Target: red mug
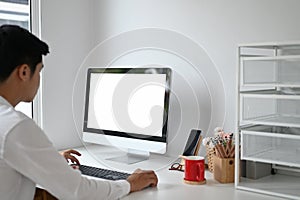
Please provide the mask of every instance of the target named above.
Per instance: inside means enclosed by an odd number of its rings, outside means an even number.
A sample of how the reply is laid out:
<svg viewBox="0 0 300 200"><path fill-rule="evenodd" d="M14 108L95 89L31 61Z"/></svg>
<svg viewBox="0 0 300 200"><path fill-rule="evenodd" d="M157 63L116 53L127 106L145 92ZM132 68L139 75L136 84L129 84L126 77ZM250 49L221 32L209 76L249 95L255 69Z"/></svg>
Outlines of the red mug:
<svg viewBox="0 0 300 200"><path fill-rule="evenodd" d="M187 183L192 182L197 183L201 183L205 182L205 175L204 177L205 171L205 166L204 157L198 156L186 156L184 157L185 161L185 175L184 179Z"/></svg>

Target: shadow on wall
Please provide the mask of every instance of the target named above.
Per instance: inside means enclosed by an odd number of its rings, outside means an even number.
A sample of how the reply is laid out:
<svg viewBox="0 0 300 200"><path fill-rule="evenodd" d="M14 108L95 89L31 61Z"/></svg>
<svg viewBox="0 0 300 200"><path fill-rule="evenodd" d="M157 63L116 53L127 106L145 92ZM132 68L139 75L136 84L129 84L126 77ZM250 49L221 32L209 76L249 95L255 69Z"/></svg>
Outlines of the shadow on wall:
<svg viewBox="0 0 300 200"><path fill-rule="evenodd" d="M133 66L142 67L157 66L161 67L166 66L171 67L173 72L172 76L168 132L168 155L178 156L183 150L184 144L192 128L202 129L204 138L207 133L212 133L214 128L223 124L225 115L225 95L223 83L219 73L217 69L204 50L195 42L191 39L179 33L170 30L151 28L145 28L122 33L112 37L98 44L93 48L85 58L77 72L76 78L73 86L72 107L74 121L79 135L82 136L82 130L84 106L84 99L87 69L91 67L96 67ZM204 148L200 148L200 155L205 155Z"/></svg>

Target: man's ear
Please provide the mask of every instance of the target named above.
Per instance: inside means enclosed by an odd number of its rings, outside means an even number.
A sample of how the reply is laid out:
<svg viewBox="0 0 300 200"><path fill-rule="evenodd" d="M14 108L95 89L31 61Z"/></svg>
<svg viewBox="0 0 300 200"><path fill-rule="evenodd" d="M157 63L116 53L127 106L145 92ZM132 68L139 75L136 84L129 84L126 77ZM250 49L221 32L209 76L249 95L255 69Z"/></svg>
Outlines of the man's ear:
<svg viewBox="0 0 300 200"><path fill-rule="evenodd" d="M19 66L18 69L18 76L21 80L25 81L30 79L31 75L31 71L29 66L27 64L23 64Z"/></svg>

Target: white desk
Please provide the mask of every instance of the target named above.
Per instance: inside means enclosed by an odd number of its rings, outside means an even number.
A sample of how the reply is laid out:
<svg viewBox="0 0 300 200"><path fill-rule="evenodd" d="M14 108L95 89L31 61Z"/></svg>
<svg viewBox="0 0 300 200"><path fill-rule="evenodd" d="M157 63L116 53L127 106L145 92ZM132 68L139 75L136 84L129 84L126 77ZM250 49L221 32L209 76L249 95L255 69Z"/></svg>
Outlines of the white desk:
<svg viewBox="0 0 300 200"><path fill-rule="evenodd" d="M158 175L159 183L157 188L148 188L138 192L132 193L122 199L129 200L144 199L142 200L167 199L173 200L182 199L188 199L231 200L269 200L279 200L281 198L254 193L235 189L233 184L221 184L214 180L212 174L208 171L206 171L205 176L207 183L203 185L189 185L183 182L183 172L177 171L172 171L168 170L169 166L176 158L167 158L163 156L151 156L149 160L136 164L126 165L128 164L121 164L114 162L101 159L111 157L117 153L113 148L100 146L92 146L76 148L76 150L80 151L82 155L79 159L82 164L99 167L112 169L120 171L131 172L136 168L147 169L154 169Z"/></svg>

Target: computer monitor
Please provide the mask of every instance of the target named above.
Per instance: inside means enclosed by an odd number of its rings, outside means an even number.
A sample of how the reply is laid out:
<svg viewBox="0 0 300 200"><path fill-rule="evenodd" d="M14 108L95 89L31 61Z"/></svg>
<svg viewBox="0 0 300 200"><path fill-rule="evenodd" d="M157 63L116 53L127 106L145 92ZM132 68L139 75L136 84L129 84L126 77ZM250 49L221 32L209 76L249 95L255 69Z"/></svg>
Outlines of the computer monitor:
<svg viewBox="0 0 300 200"><path fill-rule="evenodd" d="M126 155L121 155L110 160L128 163L135 163L149 158L150 152L162 154L166 153L169 103L171 76L171 68L122 68L89 68L87 72L87 77L83 131L83 141L93 143L114 146L126 151Z"/></svg>

